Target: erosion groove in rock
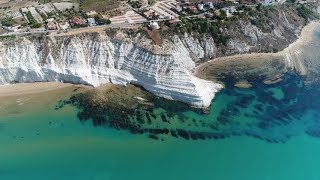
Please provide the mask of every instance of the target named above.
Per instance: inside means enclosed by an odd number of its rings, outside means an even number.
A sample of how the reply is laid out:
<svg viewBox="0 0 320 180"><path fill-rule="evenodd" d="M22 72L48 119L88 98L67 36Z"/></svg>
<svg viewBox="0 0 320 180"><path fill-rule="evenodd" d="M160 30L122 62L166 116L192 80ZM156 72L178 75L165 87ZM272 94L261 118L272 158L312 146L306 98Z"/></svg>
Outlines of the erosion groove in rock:
<svg viewBox="0 0 320 180"><path fill-rule="evenodd" d="M118 40L113 40L105 33L93 33L91 34L83 34L72 36L50 37L25 37L13 42L0 42L0 84L6 84L14 82L60 81L98 86L102 84L111 83L123 85L132 84L140 85L149 91L159 96L184 102L199 107L208 107L215 94L223 86L193 76L192 71L195 66L188 49L185 45L177 40L167 45L172 49L165 54L155 53L142 47L136 43Z"/></svg>

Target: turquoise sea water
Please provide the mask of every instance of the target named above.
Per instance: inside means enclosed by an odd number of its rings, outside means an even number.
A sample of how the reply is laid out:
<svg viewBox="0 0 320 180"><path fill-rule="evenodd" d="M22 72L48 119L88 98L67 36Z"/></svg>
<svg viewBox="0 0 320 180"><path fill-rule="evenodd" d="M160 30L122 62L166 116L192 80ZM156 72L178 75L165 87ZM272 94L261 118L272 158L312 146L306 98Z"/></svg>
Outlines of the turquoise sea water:
<svg viewBox="0 0 320 180"><path fill-rule="evenodd" d="M42 110L35 113L26 113L22 111L13 112L0 119L0 179L128 179L220 179L224 180L243 179L249 180L262 179L289 179L293 180L320 179L319 163L320 159L319 117L316 113L320 106L320 94L318 84L308 87L302 86L301 82L297 76L287 75L287 80L279 84L266 87L261 84L256 84L254 89L248 90L243 90L228 88L220 93L212 105L210 114L206 115L191 111L183 112L186 117L214 121L223 112L232 106L240 109L240 114L225 115L229 120L222 129L218 128L214 131L224 133L235 130L238 134L217 139L195 140L186 140L182 138L175 138L169 135L162 136L164 141L156 140L149 138L145 135L134 135L124 130L119 131L105 126L94 127L91 121L80 122L76 115L78 110L70 105L58 110L54 110L54 103L50 104ZM261 106L270 110L254 113L256 104L260 104L260 100L266 102ZM257 98L261 92L270 94L262 99ZM243 97L252 97L250 101L239 103Z"/></svg>
<svg viewBox="0 0 320 180"><path fill-rule="evenodd" d="M144 133L133 134L131 129L118 130L107 121L98 126L94 126L96 117L100 118L104 115L112 118L111 114L95 109L85 112L89 119L80 121L77 116L79 112L87 111L84 107L77 108L69 104L59 109L54 109L58 102L50 102L38 109L27 112L18 105L6 107L0 101L0 114L6 114L0 117L0 179L7 180L26 179L35 180L39 179L118 180L136 179L143 180L161 180L165 179L172 180L182 179L189 180L233 180L237 179L246 180L320 180L320 118L318 114L320 107L320 86L317 81L305 86L301 78L293 73L285 75L283 82L268 86L258 82L253 82L253 88L243 90L232 87L232 82L225 80L226 88L218 94L213 103L208 114L189 108L182 104L155 98L155 107L150 112L141 109L131 114L133 119L139 117L143 119L138 126L133 126L135 131L140 130ZM151 116L151 124L147 122L147 116ZM162 133L166 129L170 133Z"/></svg>
<svg viewBox="0 0 320 180"><path fill-rule="evenodd" d="M131 135L125 132L97 127L93 127L89 124L80 124L72 108L63 112L57 111L44 112L28 116L7 118L1 120L0 175L1 179L319 179L320 145L320 140L303 134L298 134L285 143L270 143L258 139L245 136L241 137L232 137L220 140L194 141L188 141L180 139L170 138L163 142L147 138L141 135Z"/></svg>

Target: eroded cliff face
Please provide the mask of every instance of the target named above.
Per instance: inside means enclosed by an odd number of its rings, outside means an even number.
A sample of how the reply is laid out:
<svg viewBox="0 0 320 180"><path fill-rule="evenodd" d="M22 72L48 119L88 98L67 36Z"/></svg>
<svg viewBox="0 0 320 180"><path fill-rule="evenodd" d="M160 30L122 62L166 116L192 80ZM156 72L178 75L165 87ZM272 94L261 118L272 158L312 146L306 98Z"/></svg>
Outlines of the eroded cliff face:
<svg viewBox="0 0 320 180"><path fill-rule="evenodd" d="M191 54L197 64L199 64L213 58L240 54L255 53L265 53L281 51L297 40L303 27L308 23L307 20L300 16L296 9L296 6L285 4L280 6L274 6L270 7L259 14L254 14L257 12L255 9L253 15L248 15L248 17L242 17L234 16L235 20L226 21L218 23L219 31L223 36L224 38L228 37L228 41L225 45L219 44L219 36L215 37L215 34L210 33L210 27L207 33L200 33L199 29L202 26L197 27L194 23L193 28L191 32L187 29L185 25L180 25L178 30L174 34L171 30L162 32L160 33L164 38L171 39L171 36L178 36L185 46L189 48ZM320 14L316 9L320 7L319 2L311 4L314 12L309 20L319 18Z"/></svg>
<svg viewBox="0 0 320 180"><path fill-rule="evenodd" d="M159 96L184 102L199 107L205 107L209 106L216 92L223 87L219 84L197 78L193 74L193 70L197 64L216 57L253 52L270 52L275 49L281 50L296 40L305 21L291 10L278 8L272 14L270 25L274 27L271 31L266 33L250 22L239 20L228 28L222 29L230 38L226 46L222 47L214 41L214 37L208 34L180 33L175 33L171 30L159 32L163 42L158 46L146 33L135 30L118 30L112 29L105 32L94 32L72 35L54 35L34 37L20 37L13 41L0 41L0 84L7 84L15 82L59 81L97 86L108 83L121 84L121 85L134 84L142 86L147 90Z"/></svg>
<svg viewBox="0 0 320 180"><path fill-rule="evenodd" d="M185 46L176 36L173 42L168 42L160 47L151 46L151 41L140 34L136 34L132 37L127 33L120 31L111 36L104 32L83 34L67 36L56 36L26 37L20 38L13 42L0 42L0 84L6 84L14 82L60 81L98 86L102 84L111 83L124 85L131 84L139 85L143 87L147 90L159 96L184 102L199 107L205 107L209 106L215 94L222 86L218 84L203 80L192 75L192 69L196 66L189 52L190 48Z"/></svg>

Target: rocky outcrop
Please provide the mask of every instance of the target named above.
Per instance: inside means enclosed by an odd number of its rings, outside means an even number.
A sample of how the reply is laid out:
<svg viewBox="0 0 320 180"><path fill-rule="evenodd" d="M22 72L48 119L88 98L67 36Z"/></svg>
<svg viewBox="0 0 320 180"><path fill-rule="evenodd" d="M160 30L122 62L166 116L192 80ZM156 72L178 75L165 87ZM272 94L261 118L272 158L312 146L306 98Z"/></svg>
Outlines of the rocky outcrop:
<svg viewBox="0 0 320 180"><path fill-rule="evenodd" d="M207 60L217 57L254 52L269 52L281 50L296 40L305 20L297 15L295 8L288 6L283 6L267 12L266 18L267 32L248 21L235 21L228 27L219 28L221 32L229 37L228 43L222 46L216 43L214 38L211 34L188 33L174 33L171 29L160 32L162 40L161 46L156 44L142 32L138 30L119 30L111 29L105 32L95 32L74 35L28 37L19 38L12 42L0 42L0 84L5 84L16 82L58 81L85 84L95 86L108 83L112 83L124 85L133 84L142 86L147 90L155 94L169 99L178 100L199 107L208 107L215 94L223 86L194 77L192 72L196 65Z"/></svg>
<svg viewBox="0 0 320 180"><path fill-rule="evenodd" d="M111 36L104 32L99 33L83 34L70 36L34 37L27 37L21 38L13 42L0 42L0 84L6 84L16 82L60 81L98 86L107 83L122 84L120 85L134 84L142 86L147 90L157 95L170 99L181 101L199 107L205 107L209 106L215 94L223 86L193 76L192 71L195 65L189 52L191 47L189 47L176 37L172 43L168 43L162 47L168 47L162 54L160 46L157 53L150 51L157 48L149 46L149 50L141 47L149 40L141 37L140 33L133 36L136 38L125 39L128 34L124 34L121 38L115 36ZM188 44L196 49L201 49L201 46L190 43ZM124 32L116 32L117 36Z"/></svg>

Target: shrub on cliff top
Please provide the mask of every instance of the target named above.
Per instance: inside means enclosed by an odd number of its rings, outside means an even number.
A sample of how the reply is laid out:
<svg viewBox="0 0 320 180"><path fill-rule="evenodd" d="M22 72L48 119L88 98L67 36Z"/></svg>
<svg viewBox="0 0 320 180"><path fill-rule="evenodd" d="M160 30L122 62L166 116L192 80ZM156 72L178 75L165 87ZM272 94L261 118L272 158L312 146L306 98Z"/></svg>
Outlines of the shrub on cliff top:
<svg viewBox="0 0 320 180"><path fill-rule="evenodd" d="M2 21L0 21L3 26L12 26L14 24L13 19L12 17L8 16L5 17L0 20Z"/></svg>
<svg viewBox="0 0 320 180"><path fill-rule="evenodd" d="M309 7L305 5L300 5L302 6L298 6L297 9L299 16L303 17L304 19L308 19L308 18L312 13L312 9L311 11Z"/></svg>

